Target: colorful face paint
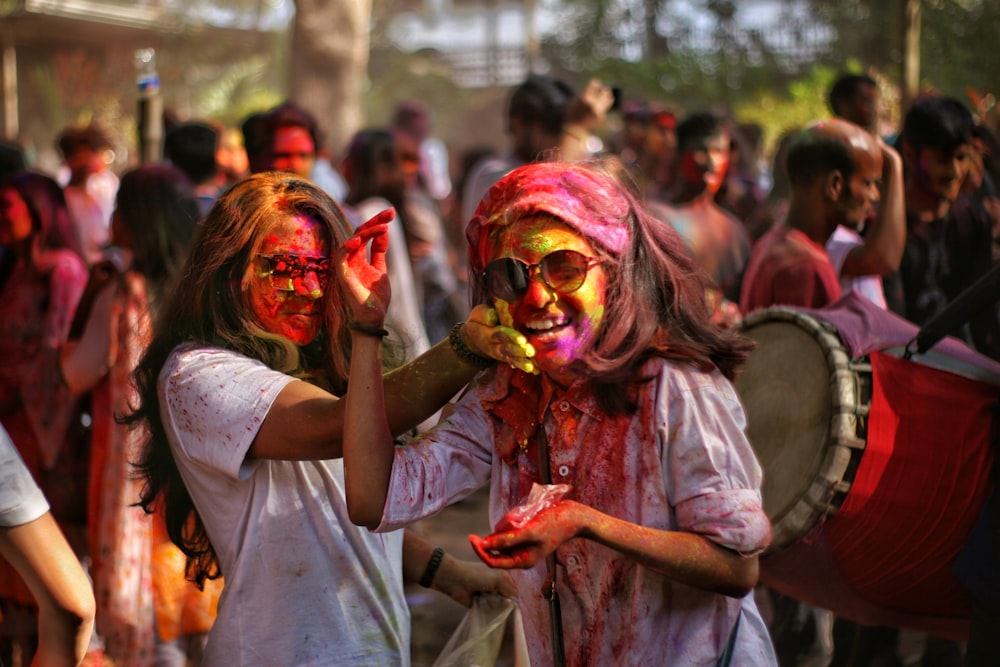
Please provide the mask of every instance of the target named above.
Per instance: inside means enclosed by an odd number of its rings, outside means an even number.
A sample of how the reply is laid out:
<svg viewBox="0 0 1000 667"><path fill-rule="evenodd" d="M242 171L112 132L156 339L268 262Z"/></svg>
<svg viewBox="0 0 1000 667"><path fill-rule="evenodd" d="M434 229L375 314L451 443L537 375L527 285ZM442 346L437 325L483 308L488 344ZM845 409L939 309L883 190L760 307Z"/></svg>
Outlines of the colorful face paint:
<svg viewBox="0 0 1000 667"><path fill-rule="evenodd" d="M496 299L495 304L502 324L518 330L535 349L534 361L539 368L559 384L568 385L575 377L568 367L591 347L599 331L605 308L606 277L600 261L593 261L577 288L570 291L555 290L543 281L539 269L532 270L524 289L517 298L510 300ZM504 228L488 243L491 258L513 258L529 265L540 264L548 255L565 250L576 252L588 258L596 258L595 250L586 239L567 225L547 215L526 217L512 226Z"/></svg>
<svg viewBox="0 0 1000 667"><path fill-rule="evenodd" d="M304 178L310 177L316 154L316 147L311 135L305 128L297 126L284 126L276 129L274 135L271 153L270 168L274 170L291 172Z"/></svg>
<svg viewBox="0 0 1000 667"><path fill-rule="evenodd" d="M681 177L688 183L700 190L714 196L722 186L729 166L730 156L730 139L725 133L705 138L700 144L693 145L681 152L680 169Z"/></svg>
<svg viewBox="0 0 1000 667"><path fill-rule="evenodd" d="M21 195L12 187L0 188L0 245L11 246L30 238L32 231L32 221L28 207Z"/></svg>
<svg viewBox="0 0 1000 667"><path fill-rule="evenodd" d="M300 215L286 218L263 243L255 262L248 295L251 309L261 326L267 331L285 336L298 345L306 345L315 339L322 325L321 298L329 277L329 243L326 239L324 226L312 217Z"/></svg>

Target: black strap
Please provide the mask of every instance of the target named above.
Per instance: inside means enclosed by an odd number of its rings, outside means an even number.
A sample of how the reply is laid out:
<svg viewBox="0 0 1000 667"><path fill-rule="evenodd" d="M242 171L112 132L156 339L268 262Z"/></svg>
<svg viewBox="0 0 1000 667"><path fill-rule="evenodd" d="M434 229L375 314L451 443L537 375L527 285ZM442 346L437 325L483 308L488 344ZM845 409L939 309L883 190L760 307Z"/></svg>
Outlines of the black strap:
<svg viewBox="0 0 1000 667"><path fill-rule="evenodd" d="M907 357L911 356L914 346L917 353L922 354L931 348L946 335L953 334L976 313L992 306L1000 293L1000 264L980 277L953 300L938 314L925 324L906 348Z"/></svg>
<svg viewBox="0 0 1000 667"><path fill-rule="evenodd" d="M566 663L560 604L556 587L557 572L556 567L556 554L554 550L546 559L547 579L544 591L544 597L549 601L549 605L554 667L565 667ZM551 477L547 441L544 429L544 423L539 423L537 430L539 475L541 483L546 485L551 484Z"/></svg>
<svg viewBox="0 0 1000 667"><path fill-rule="evenodd" d="M741 608L729 637L726 647L716 663L716 667L729 667L734 653L739 626L742 615L742 608Z"/></svg>

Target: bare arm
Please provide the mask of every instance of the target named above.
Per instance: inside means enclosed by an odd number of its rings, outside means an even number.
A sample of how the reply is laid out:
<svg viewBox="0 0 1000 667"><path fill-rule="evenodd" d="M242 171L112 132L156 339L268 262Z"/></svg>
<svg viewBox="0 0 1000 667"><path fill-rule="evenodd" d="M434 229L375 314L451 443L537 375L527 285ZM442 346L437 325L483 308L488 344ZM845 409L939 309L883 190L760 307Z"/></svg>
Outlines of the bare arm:
<svg viewBox="0 0 1000 667"><path fill-rule="evenodd" d="M881 200L870 228L866 234L864 244L852 248L845 258L841 271L842 276L886 275L897 270L901 261L906 237L902 159L896 151L880 139L883 158L882 193Z"/></svg>
<svg viewBox="0 0 1000 667"><path fill-rule="evenodd" d="M0 529L0 554L8 560L26 582L39 607L38 628L39 637L38 650L33 664L42 667L78 666L84 658L91 636L95 611L95 602L91 584L50 513L46 513L34 521L15 527Z"/></svg>
<svg viewBox="0 0 1000 667"><path fill-rule="evenodd" d="M337 458L343 455L342 438L345 425L345 403L335 396L308 382L291 382L280 392L265 418L249 451L249 455L259 458L289 460L311 460ZM379 414L386 420L390 435L404 433L436 412L466 385L480 369L457 356L446 339L416 359L386 376L384 407ZM379 342L363 335L355 336L352 368L363 355L365 343L376 343L374 352L380 387L382 382Z"/></svg>
<svg viewBox="0 0 1000 667"><path fill-rule="evenodd" d="M495 533L484 538L469 536L474 548L487 565L500 568L529 568L543 560L564 542L576 538L591 539L632 558L640 564L665 576L691 586L733 597L741 597L747 594L758 581L758 560L756 556L743 556L715 544L703 536L690 532L661 530L641 526L610 516L583 504L567 500L541 512L521 528Z"/></svg>
<svg viewBox="0 0 1000 667"><path fill-rule="evenodd" d="M102 285L93 300L82 334L79 338L68 340L61 349L61 371L67 384L74 395L80 395L90 390L106 375L115 361L117 354L117 329L116 325L119 308L116 302L117 283L109 281Z"/></svg>
<svg viewBox="0 0 1000 667"><path fill-rule="evenodd" d="M511 597L516 594L511 578L506 572L490 568L482 563L459 560L445 553L431 580L430 588L447 595L464 606L470 607L474 594L492 592ZM405 582L418 583L427 571L435 546L413 530L406 529L404 534L403 555L403 576Z"/></svg>

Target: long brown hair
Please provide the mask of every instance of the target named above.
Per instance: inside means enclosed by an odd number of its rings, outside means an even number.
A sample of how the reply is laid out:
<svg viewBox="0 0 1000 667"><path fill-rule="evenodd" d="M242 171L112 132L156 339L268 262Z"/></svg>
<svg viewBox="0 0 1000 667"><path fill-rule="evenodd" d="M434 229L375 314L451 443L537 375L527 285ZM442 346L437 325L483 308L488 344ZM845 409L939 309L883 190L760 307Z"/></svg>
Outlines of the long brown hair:
<svg viewBox="0 0 1000 667"><path fill-rule="evenodd" d="M169 537L188 557L186 576L199 585L221 575L217 556L177 469L163 425L157 388L158 375L175 347L188 342L225 348L262 362L269 367L319 384L336 395L345 390L350 358L350 340L344 323L347 315L335 278L326 286L321 350L315 355L305 353L286 338L264 331L253 317L246 294L254 259L265 239L279 223L291 216L306 215L324 224L333 250L341 246L350 230L343 213L328 195L310 182L287 173L267 172L244 179L219 198L198 229L176 289L162 306L154 337L133 375L140 403L123 421L148 427L149 437L136 469L145 483L139 503L148 513L163 507Z"/></svg>

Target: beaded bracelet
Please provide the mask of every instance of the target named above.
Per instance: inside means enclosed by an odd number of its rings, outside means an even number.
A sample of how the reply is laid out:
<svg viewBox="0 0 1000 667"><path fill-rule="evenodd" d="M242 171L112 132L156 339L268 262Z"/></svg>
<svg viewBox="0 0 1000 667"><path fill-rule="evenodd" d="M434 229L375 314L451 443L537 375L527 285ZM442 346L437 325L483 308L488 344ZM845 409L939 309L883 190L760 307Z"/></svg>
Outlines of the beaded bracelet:
<svg viewBox="0 0 1000 667"><path fill-rule="evenodd" d="M483 356L471 350L461 337L460 331L464 322L459 322L454 325L449 334L449 342L458 357L470 364L477 366L481 368L485 368L493 364L495 360L491 358Z"/></svg>
<svg viewBox="0 0 1000 667"><path fill-rule="evenodd" d="M373 337L383 338L388 336L389 332L384 328L364 324L357 322L351 321L346 324L347 329L360 332Z"/></svg>
<svg viewBox="0 0 1000 667"><path fill-rule="evenodd" d="M430 588L435 577L436 573L440 566L444 555L444 549L440 547L436 547L433 552L422 576L418 584L425 588Z"/></svg>

